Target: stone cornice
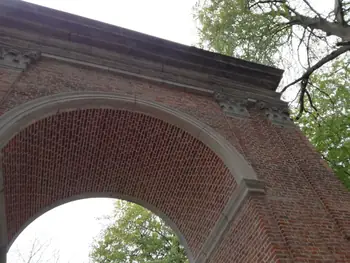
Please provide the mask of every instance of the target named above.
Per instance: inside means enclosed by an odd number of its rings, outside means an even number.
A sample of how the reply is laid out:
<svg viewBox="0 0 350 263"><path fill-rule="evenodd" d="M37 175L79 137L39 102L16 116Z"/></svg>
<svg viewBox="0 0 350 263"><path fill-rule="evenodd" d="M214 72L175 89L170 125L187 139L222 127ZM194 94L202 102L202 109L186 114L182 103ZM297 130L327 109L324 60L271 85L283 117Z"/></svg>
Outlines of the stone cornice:
<svg viewBox="0 0 350 263"><path fill-rule="evenodd" d="M260 89L270 90L275 91L282 76L282 71L278 69L261 65L230 57L175 43L114 26L54 10L15 0L4 0L0 2L0 25L7 28L37 35L38 36L49 36L57 40L68 41L75 44L83 44L92 47L147 60L187 70L191 70L205 74L208 76L218 76L230 80L240 82L244 85L256 87Z"/></svg>
<svg viewBox="0 0 350 263"><path fill-rule="evenodd" d="M274 91L282 75L282 71L269 67L225 56L178 44L88 19L15 0L5 0L0 2L0 48L6 48L6 54L2 56L2 65L23 70L40 56L59 60L80 65L107 70L119 74L128 75L178 88L185 91L198 93L209 96L216 94L221 94L220 105L227 114L233 116L248 117L245 108L247 101L263 102L271 108L283 109L283 113L287 107L286 103L280 100L280 94ZM276 119L284 120L285 116Z"/></svg>
<svg viewBox="0 0 350 263"><path fill-rule="evenodd" d="M258 92L252 89L244 91L238 88L236 89L223 88L212 86L207 86L203 88L205 81L201 83L198 79L192 84L192 79L183 79L183 83L176 81L168 80L171 75L164 75L165 71L153 72L157 75L148 76L146 72L142 72L141 67L137 69L137 73L131 72L127 67L125 71L114 67L104 66L98 64L86 62L81 60L85 56L77 54L74 56L79 59L72 59L39 52L41 51L30 50L17 47L13 48L9 46L0 45L0 66L15 69L25 70L31 63L35 63L40 58L46 58L53 59L69 63L107 71L126 76L134 77L148 81L162 84L192 93L208 96L213 96L224 112L228 115L234 117L249 117L247 107L252 104L258 104L261 109L265 111L268 118L275 123L285 125L290 123L288 116L288 104L282 101L277 97L278 93L271 93L271 91ZM42 50L47 50L46 46L38 47Z"/></svg>

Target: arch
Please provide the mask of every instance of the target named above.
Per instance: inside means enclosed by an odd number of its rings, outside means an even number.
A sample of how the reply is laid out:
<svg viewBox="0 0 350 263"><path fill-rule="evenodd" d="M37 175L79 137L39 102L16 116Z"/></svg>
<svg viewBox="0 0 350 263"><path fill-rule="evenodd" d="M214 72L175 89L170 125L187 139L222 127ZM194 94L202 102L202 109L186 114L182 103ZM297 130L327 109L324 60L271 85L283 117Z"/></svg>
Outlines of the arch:
<svg viewBox="0 0 350 263"><path fill-rule="evenodd" d="M40 98L21 105L4 114L0 119L0 148L3 149L12 138L21 131L32 124L42 119L61 112L67 112L82 109L102 109L125 110L145 114L163 121L181 129L200 141L208 147L215 154L220 158L229 171L234 177L236 184L239 185L243 179L257 179L256 175L253 169L229 142L209 126L188 115L160 104L140 99L136 97L121 95L115 93L93 92L75 93L69 92ZM140 200L135 200L135 203L139 203L162 217L175 231L182 241L190 259L194 259L183 236L176 225L162 213L155 208L148 204L144 205ZM0 221L6 221L3 210ZM4 243L5 238L3 233L0 245ZM42 211L33 217L39 217L43 212ZM126 200L133 201L131 197L125 197ZM2 172L0 175L0 182L2 182Z"/></svg>
<svg viewBox="0 0 350 263"><path fill-rule="evenodd" d="M185 238L175 223L165 214L156 207L143 200L130 196L120 194L116 193L83 193L85 194L75 195L65 199L62 199L48 206L47 206L38 213L29 219L27 221L17 233L8 246L9 251L14 242L27 227L37 219L46 213L55 208L66 204L75 201L91 198L109 198L118 199L134 203L139 205L147 209L156 215L164 221L166 225L170 227L175 233L179 239L181 244L185 248L186 254L190 263L194 262L194 258Z"/></svg>
<svg viewBox="0 0 350 263"><path fill-rule="evenodd" d="M0 117L0 149L2 149L18 132L34 122L59 112L79 109L102 108L123 109L134 111L150 115L182 129L201 141L211 149L224 163L230 171L238 185L244 177L244 179L258 179L253 169L239 152L224 138L217 132L207 125L186 114L154 102L143 100L136 97L120 95L115 93L95 92L69 92L40 98L23 104L7 112Z"/></svg>

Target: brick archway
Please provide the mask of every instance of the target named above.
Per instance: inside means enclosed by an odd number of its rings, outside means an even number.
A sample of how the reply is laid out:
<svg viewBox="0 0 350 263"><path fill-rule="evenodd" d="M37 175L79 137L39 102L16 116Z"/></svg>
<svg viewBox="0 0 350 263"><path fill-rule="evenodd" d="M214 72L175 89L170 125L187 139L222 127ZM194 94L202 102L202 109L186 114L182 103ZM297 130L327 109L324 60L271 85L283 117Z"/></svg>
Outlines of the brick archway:
<svg viewBox="0 0 350 263"><path fill-rule="evenodd" d="M111 152L111 146L124 144L97 124L96 135L88 133L101 117L123 120L118 127L133 131L122 136L133 145L137 134L149 144L163 150L148 163L155 165L168 158L170 164L157 169L170 176L150 176L154 183L147 185L149 191L139 198L163 211L177 226L187 242L195 263L266 262L350 262L350 194L328 167L306 138L289 118L287 104L276 90L283 74L282 70L182 45L114 26L20 1L1 0L0 7L0 114L0 147L3 151L0 181L0 263L6 262L6 254L9 244L26 220L15 217L14 206L20 206L28 218L41 210L31 201L43 196L26 193L27 198L16 196L8 197L8 193L15 193L21 187L32 184L34 176L11 176L12 185L8 185L8 171L18 174L40 170L54 170L53 164L62 162L63 155L56 156L51 148L55 145L64 149L78 147L84 132L90 136L89 144L96 139L107 151L95 151L91 144L87 152L95 162ZM172 188L155 188L175 174L169 167L182 158L189 161L187 165L174 165L182 172L172 184ZM119 175L119 185L137 189L147 181L140 179L127 183L133 176L122 181ZM54 192L54 186L52 192L46 193L47 205L65 197L63 192ZM144 160L128 166L131 172L147 168ZM70 196L86 191L61 186L58 180L56 187L72 192ZM57 132L64 135L58 143L53 137L44 140L45 136L53 136ZM112 145L102 139L104 132L114 140ZM39 179L40 183L29 189L34 193L46 181ZM76 177L62 176L63 170L55 176L68 181ZM34 166L27 164L48 151ZM159 200L152 197L162 195L168 192L168 199ZM127 190L115 187L112 192L123 194ZM74 120L86 118L86 122L74 126ZM156 125L158 133L146 128L148 124ZM72 171L80 171L75 166L66 161ZM200 165L191 171L191 160ZM82 126L80 133L72 132L76 126ZM69 160L79 163L80 159L73 155ZM37 154L28 154L33 147L37 147ZM59 129L48 129L53 122ZM198 158L192 153L194 148L198 150ZM97 185L91 178L86 184ZM195 185L196 180L209 183ZM128 196L139 197L129 191ZM166 140L171 143L156 144ZM220 205L210 205L218 200ZM174 150L187 148L184 152ZM211 170L215 163L217 171ZM153 136L159 140L148 140ZM52 158L60 161L49 162Z"/></svg>
<svg viewBox="0 0 350 263"><path fill-rule="evenodd" d="M41 98L24 104L3 115L0 120L0 145L2 149L2 173L5 190L4 194L6 215L8 245L12 244L17 235L32 221L57 203L79 196L87 196L97 193L102 196L108 194L128 196L131 201L135 200L160 215L177 232L186 248L191 262L198 256L209 235L218 235L224 225L229 223L233 210L238 208L249 188L246 182L256 181L255 173L233 146L208 126L187 115L156 103L137 99L129 96L120 96L113 93L83 92L81 93L67 93Z"/></svg>

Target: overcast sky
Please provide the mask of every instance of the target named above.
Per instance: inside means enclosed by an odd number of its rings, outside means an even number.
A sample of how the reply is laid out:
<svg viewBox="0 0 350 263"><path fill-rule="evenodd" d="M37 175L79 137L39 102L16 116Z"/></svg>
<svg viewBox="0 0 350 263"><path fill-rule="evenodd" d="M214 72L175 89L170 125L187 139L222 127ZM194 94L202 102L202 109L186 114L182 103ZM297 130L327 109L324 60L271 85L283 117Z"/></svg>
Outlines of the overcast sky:
<svg viewBox="0 0 350 263"><path fill-rule="evenodd" d="M192 8L196 1L192 0L98 0L28 0L30 2L75 14L134 30L191 46L196 43L196 31L192 16ZM112 199L85 199L60 206L48 212L36 220L22 232L11 248L8 255L8 263L19 263L18 250L26 257L26 253L30 250L33 241L36 237L41 243L52 242L46 252L46 256L50 257L53 250L60 250L60 263L87 263L90 246L93 239L101 230L101 224L96 218L112 212L113 204ZM50 263L54 261L46 261Z"/></svg>

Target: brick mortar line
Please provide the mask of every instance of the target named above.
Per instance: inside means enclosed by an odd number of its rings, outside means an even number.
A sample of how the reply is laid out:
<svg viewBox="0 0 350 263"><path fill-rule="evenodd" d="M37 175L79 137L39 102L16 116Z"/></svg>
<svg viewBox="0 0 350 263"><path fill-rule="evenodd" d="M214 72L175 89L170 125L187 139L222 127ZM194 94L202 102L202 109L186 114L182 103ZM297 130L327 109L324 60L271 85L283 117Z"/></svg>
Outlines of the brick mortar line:
<svg viewBox="0 0 350 263"><path fill-rule="evenodd" d="M292 248L286 236L282 230L282 229L278 223L278 220L275 212L271 204L266 200L265 199L265 204L267 204L268 209L271 213L282 238L285 243L287 249L292 261L295 262L295 260L294 256L292 252ZM259 120L258 124L261 125L262 122L266 119L264 115L263 114L255 113L255 115L253 117L259 116L258 120ZM257 133L258 133L257 128L256 130L255 125L251 125L255 131Z"/></svg>
<svg viewBox="0 0 350 263"><path fill-rule="evenodd" d="M334 220L335 224L339 229L345 239L347 240L348 238L344 230L341 226L338 221L334 216L330 209L328 208L316 187L314 187L314 184L308 178L305 174L305 171L304 171L296 160L294 156L287 147L285 143L285 141L278 131L277 131L275 127L273 127L273 130L283 145L283 146L293 162L300 170L303 177L310 186L312 190L318 198L320 202L324 209L333 220ZM327 248L333 257L335 261L337 259L334 257L334 253L332 252L327 243ZM323 240L323 237L317 229L317 233Z"/></svg>
<svg viewBox="0 0 350 263"><path fill-rule="evenodd" d="M226 122L231 132L231 133L235 139L241 151L241 153L248 164L251 165L251 163L249 159L247 157L240 142L239 141L239 140L236 134L233 129L228 120L229 116L227 116L225 112L222 111ZM248 116L247 118L249 118Z"/></svg>
<svg viewBox="0 0 350 263"><path fill-rule="evenodd" d="M276 215L273 210L273 209L269 203L268 202L264 202L268 205L268 208L270 211L272 215L279 230L280 234L284 241L287 246L288 251L293 261L294 261L294 258L291 252L291 247L289 243L286 238L282 232L282 230L279 225L277 219ZM237 140L237 142L240 147L242 151L242 154L250 165L252 165L248 158L247 159L246 151L244 151L238 138L232 127L229 123L226 115L224 112L225 118L225 119L227 122L232 134ZM247 121L251 123L251 121L249 118L245 118L245 121ZM250 125L255 130L256 132L254 125ZM263 118L265 118L264 115Z"/></svg>
<svg viewBox="0 0 350 263"><path fill-rule="evenodd" d="M14 90L15 86L20 80L23 77L25 70L21 69L23 70L18 71L18 75L16 76L14 80L11 84L5 95L4 95L0 101L0 109L4 104L4 103L9 96L10 93ZM0 114L2 114L1 112Z"/></svg>

